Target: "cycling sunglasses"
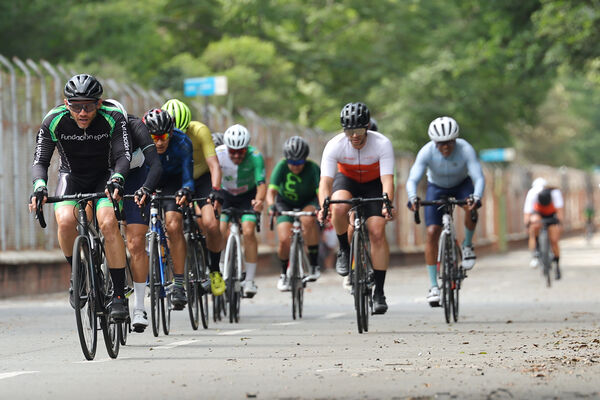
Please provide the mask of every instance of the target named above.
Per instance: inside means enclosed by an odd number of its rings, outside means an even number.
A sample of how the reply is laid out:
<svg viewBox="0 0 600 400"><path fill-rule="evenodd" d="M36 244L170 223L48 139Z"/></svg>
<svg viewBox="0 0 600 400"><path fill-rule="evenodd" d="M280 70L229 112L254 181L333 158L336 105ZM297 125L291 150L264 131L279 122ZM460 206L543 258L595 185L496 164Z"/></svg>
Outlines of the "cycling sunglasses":
<svg viewBox="0 0 600 400"><path fill-rule="evenodd" d="M161 140L161 141L165 141L169 139L170 135L170 133L164 133L159 135L151 134L152 138L155 142Z"/></svg>
<svg viewBox="0 0 600 400"><path fill-rule="evenodd" d="M72 111L77 114L84 110L89 113L95 110L97 105L97 102L85 103L73 103L67 102L67 104L71 111Z"/></svg>
<svg viewBox="0 0 600 400"><path fill-rule="evenodd" d="M344 129L344 132L347 137L358 136L362 136L366 134L367 130L366 128L355 128L353 129Z"/></svg>
<svg viewBox="0 0 600 400"><path fill-rule="evenodd" d="M286 162L291 165L297 166L305 164L306 160L302 159L298 160L295 160L287 159Z"/></svg>
<svg viewBox="0 0 600 400"><path fill-rule="evenodd" d="M231 155L240 155L246 153L247 149L246 148L240 149L234 149L228 148L228 153Z"/></svg>

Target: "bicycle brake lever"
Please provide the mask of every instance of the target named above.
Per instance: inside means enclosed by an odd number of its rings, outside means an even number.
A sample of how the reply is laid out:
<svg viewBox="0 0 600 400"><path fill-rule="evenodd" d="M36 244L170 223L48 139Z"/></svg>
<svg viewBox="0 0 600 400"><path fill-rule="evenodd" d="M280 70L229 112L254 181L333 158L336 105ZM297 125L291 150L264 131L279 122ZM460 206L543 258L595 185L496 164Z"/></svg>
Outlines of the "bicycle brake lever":
<svg viewBox="0 0 600 400"><path fill-rule="evenodd" d="M43 211L43 206L42 202L39 198L37 199L36 200L36 218L42 228L46 228L47 225L45 219Z"/></svg>

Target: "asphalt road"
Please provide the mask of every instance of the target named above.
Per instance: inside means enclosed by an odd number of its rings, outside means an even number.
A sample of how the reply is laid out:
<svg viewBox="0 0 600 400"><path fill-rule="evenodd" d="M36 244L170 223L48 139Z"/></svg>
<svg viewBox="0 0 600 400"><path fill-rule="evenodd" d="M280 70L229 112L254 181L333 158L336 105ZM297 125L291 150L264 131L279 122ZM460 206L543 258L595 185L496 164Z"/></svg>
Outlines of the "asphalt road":
<svg viewBox="0 0 600 400"><path fill-rule="evenodd" d="M461 290L461 314L459 322L446 325L441 308L431 309L424 300L428 280L424 266L392 268L387 275L386 292L390 309L386 315L371 317L369 333L357 334L352 297L341 288L341 279L333 273L325 274L305 292L304 319L292 321L290 296L276 291L276 277L258 278L259 294L252 300L243 300L240 324L212 323L207 330L192 331L185 311L173 315L172 334L155 338L150 331L130 335L117 360L108 359L100 334L96 359L86 362L79 347L74 315L64 294L0 301L0 399L94 399L98 398L175 399L187 398L260 399L417 399L476 398L503 399L600 398L600 236L589 246L580 238L562 242L563 279L548 290L538 271L528 268L528 251L481 257Z"/></svg>

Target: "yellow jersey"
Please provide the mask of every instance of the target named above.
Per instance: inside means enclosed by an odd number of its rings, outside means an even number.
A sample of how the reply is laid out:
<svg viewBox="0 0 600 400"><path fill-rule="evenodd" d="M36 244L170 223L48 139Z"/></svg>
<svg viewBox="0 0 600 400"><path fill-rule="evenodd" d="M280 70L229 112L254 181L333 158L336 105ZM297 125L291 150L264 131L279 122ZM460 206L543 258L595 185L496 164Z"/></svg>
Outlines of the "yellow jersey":
<svg viewBox="0 0 600 400"><path fill-rule="evenodd" d="M196 179L208 172L209 169L205 159L212 156L216 156L215 148L209 128L200 122L196 121L191 121L186 131L187 136L191 139L193 147L193 159L194 163L193 174L193 178Z"/></svg>

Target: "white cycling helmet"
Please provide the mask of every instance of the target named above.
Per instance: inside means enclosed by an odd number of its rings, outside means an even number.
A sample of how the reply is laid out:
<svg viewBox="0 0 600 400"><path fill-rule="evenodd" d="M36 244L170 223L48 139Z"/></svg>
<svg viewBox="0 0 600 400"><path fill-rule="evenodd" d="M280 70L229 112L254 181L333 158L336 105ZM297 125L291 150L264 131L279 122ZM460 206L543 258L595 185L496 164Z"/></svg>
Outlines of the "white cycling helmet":
<svg viewBox="0 0 600 400"><path fill-rule="evenodd" d="M434 119L430 124L428 130L428 134L431 140L435 142L440 142L447 141L455 139L459 136L459 127L456 121L450 117L444 116Z"/></svg>
<svg viewBox="0 0 600 400"><path fill-rule="evenodd" d="M248 130L243 125L237 124L230 127L225 131L223 139L223 143L229 148L234 149L242 149L247 147L250 141L250 134Z"/></svg>
<svg viewBox="0 0 600 400"><path fill-rule="evenodd" d="M129 120L128 119L128 115L126 110L122 104L116 100L112 99L107 99L103 101L105 102L109 102L110 103L119 109L124 115L125 121Z"/></svg>
<svg viewBox="0 0 600 400"><path fill-rule="evenodd" d="M547 182L544 178L540 177L539 177L535 179L532 184L532 188L537 187L543 187L547 186Z"/></svg>

